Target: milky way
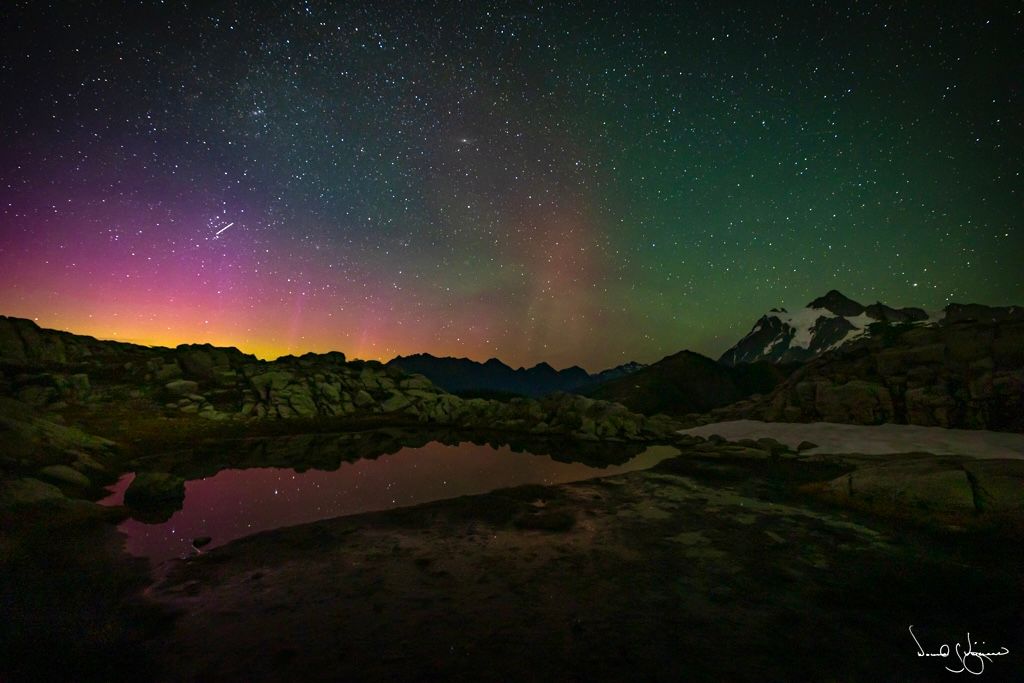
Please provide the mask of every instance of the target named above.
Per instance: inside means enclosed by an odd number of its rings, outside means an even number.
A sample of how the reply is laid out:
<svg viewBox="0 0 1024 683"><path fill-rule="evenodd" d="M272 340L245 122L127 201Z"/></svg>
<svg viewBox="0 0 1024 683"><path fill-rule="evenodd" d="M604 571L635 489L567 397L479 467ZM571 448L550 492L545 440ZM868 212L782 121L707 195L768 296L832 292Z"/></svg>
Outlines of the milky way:
<svg viewBox="0 0 1024 683"><path fill-rule="evenodd" d="M170 2L113 3L11 2L4 5L0 169L0 313L34 318L44 326L149 344L208 341L264 355L336 349L369 359L423 351L524 364L582 365L594 370L629 360L650 361L684 348L718 355L764 311L779 304L801 305L834 287L857 299L937 309L951 301L1022 303L1024 119L1021 115L1023 16L1017 4L951 3L917 9L907 4L761 2L740 10L715 3L637 11L630 4Z"/></svg>

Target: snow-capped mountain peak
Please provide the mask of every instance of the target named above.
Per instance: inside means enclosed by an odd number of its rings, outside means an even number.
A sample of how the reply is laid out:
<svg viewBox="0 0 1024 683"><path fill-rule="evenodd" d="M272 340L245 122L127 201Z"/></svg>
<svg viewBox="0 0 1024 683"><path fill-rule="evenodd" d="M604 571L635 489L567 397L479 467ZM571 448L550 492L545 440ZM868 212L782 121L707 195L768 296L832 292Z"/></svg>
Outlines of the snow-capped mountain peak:
<svg viewBox="0 0 1024 683"><path fill-rule="evenodd" d="M839 347L865 335L870 324L877 322L917 322L930 320L925 310L914 308L894 309L879 302L866 307L834 290L811 302L805 307L791 311L783 308L773 309L759 320L750 332L720 357L720 362L730 365L764 360L777 363L806 360L819 354Z"/></svg>

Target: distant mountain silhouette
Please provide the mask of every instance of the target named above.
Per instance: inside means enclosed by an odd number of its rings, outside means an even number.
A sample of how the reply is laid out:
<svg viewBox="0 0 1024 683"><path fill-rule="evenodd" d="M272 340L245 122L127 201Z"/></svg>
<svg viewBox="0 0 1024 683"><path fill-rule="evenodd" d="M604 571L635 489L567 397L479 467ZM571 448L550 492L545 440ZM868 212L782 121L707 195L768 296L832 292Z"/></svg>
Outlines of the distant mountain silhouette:
<svg viewBox="0 0 1024 683"><path fill-rule="evenodd" d="M487 395L510 394L534 397L542 396L557 392L577 393L596 384L629 374L645 366L637 363L630 363L592 375L577 365L558 371L544 361L530 368L514 369L496 358L492 358L482 363L465 358L439 357L428 354L416 354L408 356L400 356L388 362L387 366L395 366L408 373L422 374L438 386L450 392Z"/></svg>
<svg viewBox="0 0 1024 683"><path fill-rule="evenodd" d="M733 368L695 352L682 351L625 376L597 385L585 393L594 398L621 403L632 410L646 414L664 413L678 415L707 411L730 404L754 394L769 392L785 379L794 366L781 366L768 363L756 363Z"/></svg>

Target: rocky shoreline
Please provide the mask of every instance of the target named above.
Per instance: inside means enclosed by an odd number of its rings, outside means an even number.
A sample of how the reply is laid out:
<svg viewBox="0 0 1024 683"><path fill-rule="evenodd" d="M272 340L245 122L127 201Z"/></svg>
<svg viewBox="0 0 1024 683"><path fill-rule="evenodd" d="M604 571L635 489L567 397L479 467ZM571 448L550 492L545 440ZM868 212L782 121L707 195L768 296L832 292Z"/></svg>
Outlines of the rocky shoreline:
<svg viewBox="0 0 1024 683"><path fill-rule="evenodd" d="M120 552L113 524L130 511L54 495L1 508L6 534L0 580L9 621L3 662L29 662L34 680L60 679L59 670L26 656L44 642L61 653L51 663L83 672L79 680L288 680L317 671L369 680L419 680L423 675L503 679L526 664L543 680L638 675L662 680L684 666L690 680L756 680L835 672L828 649L844 652L844 680L869 680L879 661L905 680L931 680L904 646L904 621L961 624L971 620L1013 638L1023 602L1024 473L1001 461L912 454L901 456L811 454L768 439L731 441L680 436L673 441L681 454L649 470L558 486L529 486L269 531L163 566L155 586L144 564ZM258 453L274 453L293 466L330 436L314 435L256 447L235 464L253 466ZM191 476L210 466L192 452L157 455L167 469ZM981 480L996 496L980 507L970 488ZM373 437L380 448L403 442L394 430ZM736 643L743 656L718 654L712 642ZM824 634L815 629L838 614L842 618ZM799 664L779 657L780 650L800 653ZM139 668L119 669L126 653ZM80 628L72 647L64 640Z"/></svg>
<svg viewBox="0 0 1024 683"><path fill-rule="evenodd" d="M290 680L300 672L311 680L531 679L536 680L792 680L796 678L858 680L931 680L938 674L919 660L906 631L908 624L930 624L931 633L969 623L1011 643L1019 634L1022 579L1019 548L996 533L944 536L823 503L802 492L807 484L840 476L850 465L798 459L794 454L751 458L752 446L709 443L647 471L553 487L530 486L387 512L326 521L259 534L173 566L147 596L179 615L157 658L162 680ZM996 664L989 671L996 679L1014 669ZM1008 553L993 559L990 544Z"/></svg>

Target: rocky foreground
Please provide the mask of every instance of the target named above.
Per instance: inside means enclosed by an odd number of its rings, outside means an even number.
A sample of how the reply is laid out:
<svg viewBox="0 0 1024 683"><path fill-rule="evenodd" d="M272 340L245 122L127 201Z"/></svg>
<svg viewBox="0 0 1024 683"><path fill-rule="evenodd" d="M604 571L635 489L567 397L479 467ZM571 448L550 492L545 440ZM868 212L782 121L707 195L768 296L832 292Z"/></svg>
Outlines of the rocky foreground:
<svg viewBox="0 0 1024 683"><path fill-rule="evenodd" d="M680 454L648 471L559 486L527 486L387 512L346 517L262 533L162 567L155 585L144 562L123 556L112 524L128 512L64 498L40 499L3 510L0 599L9 618L0 626L0 659L10 680L63 680L73 670L77 680L248 681L327 680L754 680L934 681L943 669L919 657L906 629L912 623L932 641L953 641L967 630L1019 653L1024 642L1024 473L1021 461L975 460L967 456L814 454L767 439L736 441L679 436L674 443ZM281 447L257 447L238 456L246 467L262 452L298 467L306 437L289 437ZM1020 660L1005 658L987 665L991 680L1019 680ZM178 461L179 472L202 472L203 463ZM173 454L156 458L172 469Z"/></svg>
<svg viewBox="0 0 1024 683"><path fill-rule="evenodd" d="M777 447L701 442L650 471L554 487L530 486L385 513L332 520L271 532L234 543L175 566L147 596L178 616L172 628L156 642L155 666L160 680L509 680L933 680L946 673L938 662L919 659L907 628L912 624L932 642L956 640L964 630L1015 651L1023 640L1024 575L1019 534L994 527L950 534L838 508L819 501L817 484L849 477L850 463L805 457ZM989 663L986 674L994 680L1010 680L1023 669L1019 656ZM951 525L973 524L974 516L943 518Z"/></svg>
<svg viewBox="0 0 1024 683"><path fill-rule="evenodd" d="M670 418L641 416L617 404L568 395L506 401L466 400L439 390L423 377L329 353L265 362L232 349L190 344L173 349L133 346L40 329L29 321L0 317L0 648L0 680L510 680L933 680L947 673L933 660L920 658L906 628L912 623L932 643L953 642L968 630L1017 654L987 663L988 680L1020 680L1024 635L1024 460L951 453L823 453L812 444L680 435ZM532 486L266 532L169 565L155 578L146 562L125 556L114 524L126 517L164 519L183 502L184 482L230 467L337 468L343 460L377 455L432 440L455 442L471 439L516 443L532 452L566 453L589 464L621 463L649 443L671 444L681 453L651 470L562 486ZM967 425L1022 431L1020 323L971 323L940 328L897 327L810 362L769 395L690 420L704 423L724 415L772 420ZM122 507L100 507L93 502L122 471L137 472Z"/></svg>

